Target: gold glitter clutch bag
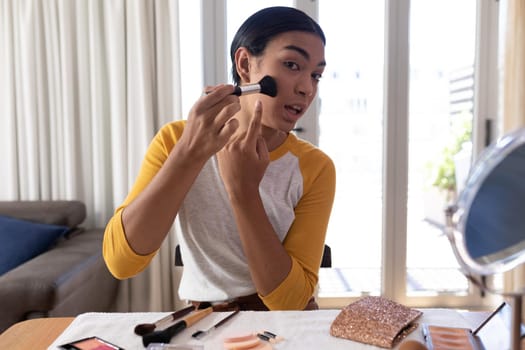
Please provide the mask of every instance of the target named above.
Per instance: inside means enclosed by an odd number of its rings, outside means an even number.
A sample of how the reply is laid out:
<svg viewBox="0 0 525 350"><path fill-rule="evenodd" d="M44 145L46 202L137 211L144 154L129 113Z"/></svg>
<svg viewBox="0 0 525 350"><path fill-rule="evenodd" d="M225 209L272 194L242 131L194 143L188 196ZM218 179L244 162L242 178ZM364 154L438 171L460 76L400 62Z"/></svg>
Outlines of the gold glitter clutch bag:
<svg viewBox="0 0 525 350"><path fill-rule="evenodd" d="M344 307L332 323L330 329L330 335L385 348L392 348L397 344L411 332L417 328L418 324L413 322L422 315L421 311L410 308L382 297L369 296L363 298Z"/></svg>

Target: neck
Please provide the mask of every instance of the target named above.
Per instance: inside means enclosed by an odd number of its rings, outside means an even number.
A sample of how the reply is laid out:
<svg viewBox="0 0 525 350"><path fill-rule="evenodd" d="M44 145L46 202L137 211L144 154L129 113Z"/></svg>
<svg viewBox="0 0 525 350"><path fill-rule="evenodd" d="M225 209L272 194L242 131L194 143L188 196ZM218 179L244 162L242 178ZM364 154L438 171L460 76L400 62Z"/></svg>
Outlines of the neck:
<svg viewBox="0 0 525 350"><path fill-rule="evenodd" d="M261 127L261 133L263 137L266 142L268 149L270 152L274 150L280 146L286 139L288 135L287 132L276 129L263 125ZM249 118L245 118L241 115L236 115L239 122L239 127L237 131L238 134L244 133L247 129L249 125Z"/></svg>
<svg viewBox="0 0 525 350"><path fill-rule="evenodd" d="M264 126L262 126L262 135L266 142L269 151L272 151L279 147L286 139L288 135L286 132L279 130L274 129Z"/></svg>

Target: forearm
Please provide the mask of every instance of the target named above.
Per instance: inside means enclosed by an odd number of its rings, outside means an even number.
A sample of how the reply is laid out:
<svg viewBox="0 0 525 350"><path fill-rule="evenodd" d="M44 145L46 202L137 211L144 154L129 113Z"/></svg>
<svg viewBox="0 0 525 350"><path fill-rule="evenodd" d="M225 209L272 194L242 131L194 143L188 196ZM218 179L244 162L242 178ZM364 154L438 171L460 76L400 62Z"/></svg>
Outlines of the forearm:
<svg viewBox="0 0 525 350"><path fill-rule="evenodd" d="M284 248L288 253L292 260L292 266L286 278L274 289L268 294L261 296L267 307L272 310L303 310L314 293L318 280L318 276L320 263L324 246L325 231L314 221L306 220L296 217L296 219L283 243Z"/></svg>
<svg viewBox="0 0 525 350"><path fill-rule="evenodd" d="M126 237L132 249L138 254L146 255L156 251L160 246L169 230L188 191L201 169L205 161L192 159L184 154L184 150L176 145L170 153L165 163L151 181L124 209L122 215L122 223Z"/></svg>
<svg viewBox="0 0 525 350"><path fill-rule="evenodd" d="M117 210L106 226L103 245L103 255L109 269L114 276L121 279L132 277L139 273L146 268L160 246L171 226L186 193L192 182L192 168L199 169L199 163L191 162L186 164L179 150L169 142L161 141L171 139L160 136L152 144L146 156L136 181L124 202Z"/></svg>
<svg viewBox="0 0 525 350"><path fill-rule="evenodd" d="M258 191L245 191L240 194L231 198L235 218L244 252L248 262L252 279L259 294L264 295L268 294L280 285L290 272L292 261L275 232L267 216Z"/></svg>

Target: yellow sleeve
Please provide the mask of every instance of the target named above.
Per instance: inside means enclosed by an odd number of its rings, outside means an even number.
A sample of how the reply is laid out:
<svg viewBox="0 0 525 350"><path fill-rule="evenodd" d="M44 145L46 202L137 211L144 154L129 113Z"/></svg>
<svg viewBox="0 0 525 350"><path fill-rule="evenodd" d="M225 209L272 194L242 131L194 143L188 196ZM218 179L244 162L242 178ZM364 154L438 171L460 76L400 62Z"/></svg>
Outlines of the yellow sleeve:
<svg viewBox="0 0 525 350"><path fill-rule="evenodd" d="M303 310L313 294L318 282L318 275L324 247L326 232L335 193L335 168L331 159L325 155L322 162L323 166L320 171L312 172L312 169L319 169L319 157L311 158L300 165L304 178L304 185L305 191L295 210L295 219L283 243L285 248L292 258L292 267L286 279L274 290L266 296L260 296L270 310Z"/></svg>
<svg viewBox="0 0 525 350"><path fill-rule="evenodd" d="M125 279L135 276L146 268L156 254L156 252L146 255L137 254L128 243L122 221L122 213L126 206L134 200L138 195L150 182L163 165L175 143L181 136L185 123L184 121L178 121L166 125L159 131L149 146L145 156L136 180L128 195L122 204L116 209L114 214L106 226L104 235L102 251L104 259L109 270L117 279Z"/></svg>
<svg viewBox="0 0 525 350"><path fill-rule="evenodd" d="M134 252L127 241L121 219L122 213L124 207L120 207L109 221L106 227L103 242L103 256L109 270L114 277L120 279L124 279L132 277L145 269L149 264L151 260L156 254L156 252L146 255L140 255Z"/></svg>

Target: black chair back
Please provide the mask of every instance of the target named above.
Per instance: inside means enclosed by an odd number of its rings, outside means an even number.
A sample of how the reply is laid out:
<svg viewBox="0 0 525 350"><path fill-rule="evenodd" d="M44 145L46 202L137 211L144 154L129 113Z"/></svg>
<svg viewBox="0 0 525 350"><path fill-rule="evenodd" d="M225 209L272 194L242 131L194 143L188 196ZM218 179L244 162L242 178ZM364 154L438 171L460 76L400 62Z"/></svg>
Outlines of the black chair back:
<svg viewBox="0 0 525 350"><path fill-rule="evenodd" d="M324 268L328 268L332 267L331 248L327 245L325 244L324 248L323 255L320 267ZM181 255L180 247L178 244L175 249L175 266L179 266L179 267L183 266L182 256Z"/></svg>

